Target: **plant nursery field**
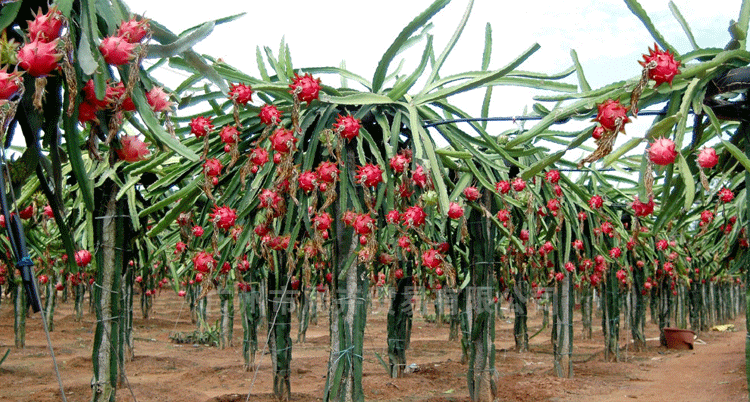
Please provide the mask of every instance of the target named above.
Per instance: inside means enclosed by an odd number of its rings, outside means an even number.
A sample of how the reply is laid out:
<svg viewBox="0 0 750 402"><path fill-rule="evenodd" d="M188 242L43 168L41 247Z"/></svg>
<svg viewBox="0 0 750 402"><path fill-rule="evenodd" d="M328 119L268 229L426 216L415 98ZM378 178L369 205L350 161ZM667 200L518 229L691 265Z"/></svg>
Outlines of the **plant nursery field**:
<svg viewBox="0 0 750 402"><path fill-rule="evenodd" d="M574 348L574 379L555 378L552 370L553 358L549 328L530 340L531 351L523 354L514 352L512 314L505 310L505 318L496 321L498 394L501 401L612 401L635 400L746 401L743 318L733 322L739 332L705 332L699 334L694 351L669 350L659 346L657 326L647 322L648 351L634 352L630 347L627 331L622 331L622 363L606 363L602 357L603 343L600 327L595 324L593 340L581 339L580 318L576 314ZM224 349L200 345L176 344L170 340L170 334L177 332L189 333L195 329L184 300L166 293L156 297L150 319L142 319L138 311L134 322L135 358L125 366L127 381L117 394L117 401L170 401L193 402L272 401L272 363L270 355L257 355L258 372L244 371L241 353L241 324L235 319L234 346ZM462 364L460 342L448 341L449 325L425 321L417 309L407 361L419 368L401 378L390 378L375 353L387 359L386 336L387 303L381 304L375 299L370 310L366 327L363 383L367 400L386 401L468 401L466 366ZM0 306L0 354L10 349L10 354L0 368L0 401L61 401L39 316L28 317L26 347L19 350L13 346L13 306L6 298ZM58 306L52 338L68 400L72 402L87 401L91 396L91 341L95 324L93 314L87 313L81 322L74 321L71 301ZM310 324L305 343L294 343L291 379L292 401L319 401L324 388L329 342L327 311L319 307L317 324ZM542 325L542 310L530 308L529 334L535 333ZM218 301L212 293L209 300L209 319L218 319ZM296 324L293 320L292 337L296 335Z"/></svg>

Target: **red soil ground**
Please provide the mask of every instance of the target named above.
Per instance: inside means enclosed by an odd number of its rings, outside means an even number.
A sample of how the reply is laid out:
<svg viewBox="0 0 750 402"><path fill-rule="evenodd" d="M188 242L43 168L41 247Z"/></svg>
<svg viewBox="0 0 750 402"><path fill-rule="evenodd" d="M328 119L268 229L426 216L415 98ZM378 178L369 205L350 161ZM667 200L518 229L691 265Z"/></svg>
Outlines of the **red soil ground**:
<svg viewBox="0 0 750 402"><path fill-rule="evenodd" d="M676 351L660 347L657 340L649 341L647 351L635 352L627 346L622 352L623 362L607 363L602 357L603 342L600 327L594 326L594 340L581 339L579 319L575 324L577 331L574 343L574 379L556 378L552 372L552 352L549 328L532 339L530 353L513 352L512 320L498 320L496 338L499 401L620 401L632 399L646 401L748 401L744 369L744 318L734 322L738 332L709 332L700 334L694 350ZM214 347L174 344L168 336L174 331L191 332L194 328L182 299L166 293L156 299L151 319L135 318L135 359L125 365L129 385L118 390L118 401L166 401L199 402L271 401L272 385L270 355L263 356L254 385L254 373L244 371L241 353L241 326L238 319L235 323L234 347L221 350ZM448 341L448 325L425 322L416 314L411 345L407 353L408 362L420 366L418 371L398 379L390 379L374 354L388 355L385 347L387 304L382 305L375 301L366 326L364 381L367 399L381 401L469 401L459 343ZM12 303L5 298L0 306L0 357L9 348L11 353L0 368L0 401L61 401L39 316L34 314L28 318L26 348L18 350L14 347ZM52 340L59 363L68 402L90 401L91 352L94 324L94 316L86 313L82 322L74 322L71 302L58 306ZM292 401L319 401L323 392L328 353L327 311L319 311L319 322L308 329L307 342L294 345L292 367ZM541 313L531 309L530 334L541 328ZM218 300L212 296L209 302L209 320L218 318ZM649 339L658 337L658 329L649 323L645 334ZM623 331L622 346L629 345L628 331ZM296 340L296 326L294 322L291 337Z"/></svg>

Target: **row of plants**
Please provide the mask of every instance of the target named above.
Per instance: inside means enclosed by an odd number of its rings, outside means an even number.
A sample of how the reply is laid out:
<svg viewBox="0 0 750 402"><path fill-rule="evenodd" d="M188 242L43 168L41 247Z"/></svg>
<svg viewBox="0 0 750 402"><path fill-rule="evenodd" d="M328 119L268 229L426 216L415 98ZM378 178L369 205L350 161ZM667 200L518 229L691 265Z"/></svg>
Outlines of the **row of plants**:
<svg viewBox="0 0 750 402"><path fill-rule="evenodd" d="M199 323L205 324L206 295L215 290L221 297L220 345L230 344L235 294L243 316L243 350L248 368L254 366L260 311L266 311L276 397L289 399L292 350L290 294L304 295L302 313L314 287L329 287L331 348L324 400L363 400L362 375L364 329L371 284L387 283L394 288L388 324L388 368L393 377L403 375L411 323L411 286L447 291L457 302L451 309L451 327L462 334L471 400L492 400L496 389L494 357L495 294L509 291L515 312L516 349L527 350L526 304L533 289L554 287L552 337L557 375L572 376L573 312L576 291L584 304L584 330L590 333L593 289L602 299L606 358L617 361L622 298L629 293L631 330L637 346L642 347L647 302L657 305L660 329L670 325L670 312L689 295L691 322L705 329L711 290L735 294L735 282L743 279L747 246L744 171L750 167L746 143L747 124L736 99L721 96L739 87L724 74L742 73L750 58L744 46L750 5L743 1L739 20L731 25L732 42L725 48L700 48L681 54L664 40L636 0L625 1L657 41L644 58L642 75L592 90L573 51L571 68L552 74L523 71L520 67L540 46L534 45L499 69L491 69L492 31L488 24L484 51L476 70L441 77L441 69L468 21L473 4L470 0L454 34L439 55L434 48L428 23L449 1L437 0L405 27L383 56L370 80L339 67L293 68L289 46L282 42L279 51L257 48L259 78L189 49L217 25L233 21L237 16L208 22L176 35L162 25L131 14L120 0L103 5L82 1L11 2L1 12L0 122L8 145L19 126L27 144L19 158L8 163L12 204L3 213L9 228L22 220L30 253L20 256L16 236L4 237L6 267L0 276L14 291L19 321L27 311L14 269L24 257L33 258L46 291L45 312L51 325L57 290L72 292L80 317L88 285L97 319L93 356L93 400L114 400L123 365L133 354L132 319L134 288L140 286L142 312L148 312L152 297L165 286L188 298ZM484 91L481 116L486 119L495 86L522 86L549 93L537 97L531 116L540 120L529 129L518 128L494 135L481 120L462 125L440 121L475 117L451 101L454 94ZM651 127L615 149L616 140L639 111L651 106L664 108ZM166 89L149 74L163 62L191 75L176 88ZM410 46L424 46L420 61L413 72L391 65ZM593 116L596 123L568 132L553 126L568 119L587 120ZM565 159L574 148L591 153L580 161ZM690 39L690 29L675 7L674 14ZM144 58L160 59L154 68L144 69ZM437 148L435 137L441 136L449 147ZM646 153L631 152L645 142Z"/></svg>

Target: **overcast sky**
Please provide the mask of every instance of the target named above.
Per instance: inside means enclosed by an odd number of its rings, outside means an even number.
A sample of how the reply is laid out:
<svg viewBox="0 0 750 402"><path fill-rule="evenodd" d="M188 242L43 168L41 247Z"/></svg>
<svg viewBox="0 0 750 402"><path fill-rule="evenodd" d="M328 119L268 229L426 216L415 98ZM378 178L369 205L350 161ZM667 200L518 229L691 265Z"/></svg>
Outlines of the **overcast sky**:
<svg viewBox="0 0 750 402"><path fill-rule="evenodd" d="M205 21L243 12L248 13L239 20L217 27L211 35L196 47L197 51L221 58L245 72L256 76L255 46L269 46L276 53L282 36L289 45L294 67L338 66L344 59L349 70L370 79L382 55L404 26L433 2L428 0L380 0L372 2L345 0L291 0L272 2L233 0L183 0L179 1L125 0L133 12L142 13L177 32ZM441 75L480 69L485 26L489 21L493 31L493 50L490 68L500 68L536 42L542 47L520 69L551 73L571 66L570 49L576 50L590 84L594 88L639 75L642 67L636 63L654 42L649 33L621 0L569 0L565 1L531 0L514 1L476 0L469 22L461 38L441 71ZM675 0L674 2L690 25L700 47L724 47L730 38L727 30L730 19L738 19L741 0ZM672 15L666 0L641 0L642 5L665 38L680 52L689 52L692 48L680 26ZM467 5L468 0L454 0L433 19L434 50L439 54L453 33ZM528 96L503 86L494 93L490 115L519 115L531 102ZM481 95L464 95L458 100L468 112L480 115ZM424 47L416 46L406 57L415 66ZM338 87L338 78L323 76L324 83Z"/></svg>

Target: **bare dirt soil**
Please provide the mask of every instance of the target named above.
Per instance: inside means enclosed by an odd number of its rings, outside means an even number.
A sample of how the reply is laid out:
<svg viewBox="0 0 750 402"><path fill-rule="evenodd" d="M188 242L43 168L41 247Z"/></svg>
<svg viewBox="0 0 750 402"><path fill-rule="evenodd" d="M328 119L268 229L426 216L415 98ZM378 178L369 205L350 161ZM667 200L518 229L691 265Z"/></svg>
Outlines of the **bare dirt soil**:
<svg viewBox="0 0 750 402"><path fill-rule="evenodd" d="M748 401L744 356L745 319L735 320L736 332L708 332L700 334L694 350L669 350L659 346L658 340L649 340L647 351L633 352L628 331L622 330L622 361L618 363L605 362L602 356L603 343L600 326L594 326L594 340L584 340L581 336L580 316L576 315L576 336L574 342L574 379L556 378L552 371L552 353L549 328L532 339L530 353L513 352L512 316L497 321L496 363L500 401L621 401L625 400L660 401ZM117 401L139 401L224 402L273 400L271 356L258 354L259 368L257 373L244 371L241 350L242 329L238 316L235 321L234 346L226 349L195 345L175 344L168 338L173 331L191 332L196 327L190 321L188 308L181 298L167 292L157 296L150 319L136 318L134 323L135 359L126 364L127 383L118 391ZM417 312L407 359L419 367L417 371L397 379L390 379L374 353L386 356L386 327L387 305L374 300L366 325L363 381L367 400L388 401L468 401L465 365L461 364L460 343L448 341L449 325L426 322ZM0 305L0 357L10 348L10 354L0 368L0 401L61 401L39 314L28 317L26 348L14 348L12 303L6 297ZM52 337L68 402L90 401L91 362L94 316L88 312L80 323L73 320L72 301L58 306ZM292 401L318 401L323 394L329 342L326 311L318 311L318 324L309 326L306 343L294 343L292 366ZM529 330L532 335L542 326L541 313L532 308ZM218 299L212 294L209 301L209 320L218 319ZM658 338L658 329L649 322L646 332L647 339ZM296 339L297 325L293 320L292 338Z"/></svg>

